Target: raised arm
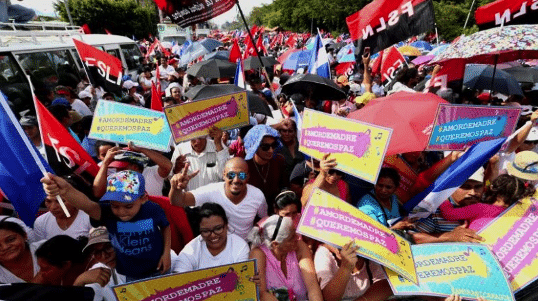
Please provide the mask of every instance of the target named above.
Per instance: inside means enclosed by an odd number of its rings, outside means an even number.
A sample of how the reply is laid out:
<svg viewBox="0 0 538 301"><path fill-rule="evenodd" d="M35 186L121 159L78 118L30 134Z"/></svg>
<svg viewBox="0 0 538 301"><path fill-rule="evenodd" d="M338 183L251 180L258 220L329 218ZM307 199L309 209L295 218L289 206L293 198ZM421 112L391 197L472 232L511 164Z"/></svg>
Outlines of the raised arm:
<svg viewBox="0 0 538 301"><path fill-rule="evenodd" d="M195 206L195 200L194 195L190 192L185 192L184 190L191 179L199 173L199 171L195 171L195 172L189 175L188 171L190 164L188 161L181 172L174 175L170 181L171 187L169 194L169 198L172 205L183 207L188 206Z"/></svg>
<svg viewBox="0 0 538 301"><path fill-rule="evenodd" d="M158 170L158 174L163 178L167 178L170 173L172 169L172 162L167 158L163 155L155 151L151 150L145 148L137 147L132 143L134 142L129 142L128 147L132 150L144 154L158 166L159 166Z"/></svg>
<svg viewBox="0 0 538 301"><path fill-rule="evenodd" d="M85 212L92 218L96 220L100 220L101 216L101 209L98 203L92 201L84 194L76 189L72 186L66 181L62 178L50 173L41 179L45 191L47 195L55 197L58 195L63 199L67 201L76 208L81 210Z"/></svg>
<svg viewBox="0 0 538 301"><path fill-rule="evenodd" d="M95 197L99 197L103 196L106 191L107 171L109 166L114 160L114 156L122 152L123 151L120 147L116 146L109 149L106 154L101 164L99 171L94 180L93 185L93 193Z"/></svg>

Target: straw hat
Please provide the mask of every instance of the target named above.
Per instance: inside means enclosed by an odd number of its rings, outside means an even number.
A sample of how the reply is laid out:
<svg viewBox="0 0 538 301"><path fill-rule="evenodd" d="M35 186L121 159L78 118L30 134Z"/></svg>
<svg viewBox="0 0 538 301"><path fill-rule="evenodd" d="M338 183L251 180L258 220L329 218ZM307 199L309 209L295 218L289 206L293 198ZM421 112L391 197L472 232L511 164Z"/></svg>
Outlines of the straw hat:
<svg viewBox="0 0 538 301"><path fill-rule="evenodd" d="M532 151L523 151L516 154L514 161L509 163L507 166L507 170L509 174L516 177L521 179L534 181L538 179L538 154Z"/></svg>

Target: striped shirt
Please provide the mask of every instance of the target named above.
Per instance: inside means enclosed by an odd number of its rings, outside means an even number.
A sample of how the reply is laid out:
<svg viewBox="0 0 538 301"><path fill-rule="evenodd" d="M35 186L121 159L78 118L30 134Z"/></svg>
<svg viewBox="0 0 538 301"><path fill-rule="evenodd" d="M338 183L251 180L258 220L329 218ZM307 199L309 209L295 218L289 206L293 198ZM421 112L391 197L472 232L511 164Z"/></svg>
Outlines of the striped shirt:
<svg viewBox="0 0 538 301"><path fill-rule="evenodd" d="M445 220L442 216L440 209L438 208L435 212L428 217L421 219L416 223L415 227L419 232L426 233L440 233L449 232L453 230L457 227L461 225L461 221L451 221ZM449 201L456 207L458 206L456 202L449 196Z"/></svg>

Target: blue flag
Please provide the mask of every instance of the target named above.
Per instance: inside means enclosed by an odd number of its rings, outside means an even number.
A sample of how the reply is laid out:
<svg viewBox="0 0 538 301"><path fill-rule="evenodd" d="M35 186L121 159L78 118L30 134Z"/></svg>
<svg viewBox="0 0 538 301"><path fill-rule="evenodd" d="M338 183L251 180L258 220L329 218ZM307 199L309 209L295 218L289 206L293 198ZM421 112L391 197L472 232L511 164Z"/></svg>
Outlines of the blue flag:
<svg viewBox="0 0 538 301"><path fill-rule="evenodd" d="M404 204L404 208L407 212L411 212L408 217L419 217L424 218L435 212L440 205L450 196L474 173L499 151L506 138L501 138L497 139L481 142L474 145L470 148L457 160L432 184L425 190Z"/></svg>
<svg viewBox="0 0 538 301"><path fill-rule="evenodd" d="M0 94L0 145L4 145L0 159L0 187L5 195L11 202L22 221L30 227L32 227L38 210L40 205L45 199L46 195L40 180L43 176L42 169L52 173L52 170L38 152L35 146L30 142L10 108L4 96ZM37 164L41 164L42 168Z"/></svg>
<svg viewBox="0 0 538 301"><path fill-rule="evenodd" d="M327 53L324 45L323 44L322 39L319 33L318 33L315 39L314 46L310 60L308 70L310 74L316 74L322 77L326 78L330 78L330 66Z"/></svg>

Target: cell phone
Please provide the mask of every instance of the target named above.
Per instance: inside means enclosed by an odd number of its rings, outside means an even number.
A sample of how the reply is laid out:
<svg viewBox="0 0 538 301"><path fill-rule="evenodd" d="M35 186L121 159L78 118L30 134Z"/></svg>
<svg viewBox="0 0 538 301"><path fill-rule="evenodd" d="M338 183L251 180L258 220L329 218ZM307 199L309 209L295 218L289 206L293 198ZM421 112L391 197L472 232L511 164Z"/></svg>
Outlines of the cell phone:
<svg viewBox="0 0 538 301"><path fill-rule="evenodd" d="M369 53L370 55L370 47L365 47L364 49L363 56L368 56Z"/></svg>

